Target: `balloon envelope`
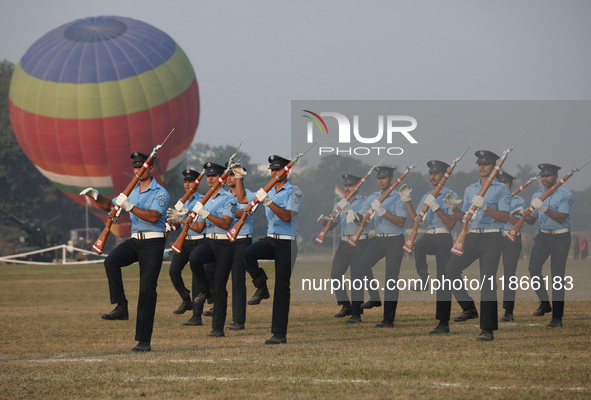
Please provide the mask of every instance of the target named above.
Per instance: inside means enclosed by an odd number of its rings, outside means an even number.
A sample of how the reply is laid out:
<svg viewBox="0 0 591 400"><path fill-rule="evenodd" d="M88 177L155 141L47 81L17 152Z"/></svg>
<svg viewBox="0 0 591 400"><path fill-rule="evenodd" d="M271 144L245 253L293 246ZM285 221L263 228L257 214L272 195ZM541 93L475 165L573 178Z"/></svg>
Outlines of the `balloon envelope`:
<svg viewBox="0 0 591 400"><path fill-rule="evenodd" d="M174 129L174 133L158 153L160 164L153 169L156 180L167 180L179 170L197 129L200 113L198 86L193 68L186 55L174 40L164 32L144 22L125 17L107 16L81 19L63 25L47 33L29 48L15 69L10 86L10 118L15 135L26 154L42 174L79 203L84 204L84 197L77 195L84 187L93 186L106 196L114 196L125 188L133 176L130 155L133 151L148 153Z"/></svg>

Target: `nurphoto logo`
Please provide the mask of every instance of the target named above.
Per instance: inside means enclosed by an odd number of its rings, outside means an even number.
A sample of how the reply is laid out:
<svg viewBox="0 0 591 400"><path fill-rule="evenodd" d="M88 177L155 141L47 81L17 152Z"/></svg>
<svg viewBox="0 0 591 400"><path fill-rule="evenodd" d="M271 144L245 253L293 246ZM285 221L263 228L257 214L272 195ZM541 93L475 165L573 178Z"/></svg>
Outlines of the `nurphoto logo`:
<svg viewBox="0 0 591 400"><path fill-rule="evenodd" d="M401 147L391 145L404 139L412 144L418 144L417 140L410 133L417 128L417 121L413 116L399 115L377 115L377 133L367 130L360 132L360 117L356 114L352 116L352 127L349 117L339 112L315 112L307 110L301 110L306 113L301 116L308 119L306 126L306 137L307 143L314 143L315 132L328 136L333 141L339 140L334 146L319 146L319 156L332 154L341 155L354 155L361 156L385 154L392 155L401 155L405 150ZM330 135L326 120L330 124L336 123L338 127L338 135ZM373 123L369 121L363 121L366 127ZM346 143L350 146L342 146ZM331 127L331 132L335 131Z"/></svg>

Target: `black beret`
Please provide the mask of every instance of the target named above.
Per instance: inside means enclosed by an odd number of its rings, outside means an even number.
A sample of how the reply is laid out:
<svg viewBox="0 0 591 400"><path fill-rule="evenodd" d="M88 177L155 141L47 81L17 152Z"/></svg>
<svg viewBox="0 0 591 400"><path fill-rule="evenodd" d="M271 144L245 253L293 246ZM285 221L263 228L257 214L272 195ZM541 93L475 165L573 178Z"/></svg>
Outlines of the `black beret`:
<svg viewBox="0 0 591 400"><path fill-rule="evenodd" d="M205 176L221 175L224 173L225 169L224 167L218 164L210 162L208 162L203 165L203 167L205 170Z"/></svg>
<svg viewBox="0 0 591 400"><path fill-rule="evenodd" d="M362 178L349 174L346 173L342 175L344 185L347 186L352 186L357 184Z"/></svg>
<svg viewBox="0 0 591 400"><path fill-rule="evenodd" d="M451 166L446 163L438 160L432 160L427 162L427 166L429 167L429 173L438 173L447 171L447 169Z"/></svg>
<svg viewBox="0 0 591 400"><path fill-rule="evenodd" d="M513 182L515 178L511 175L507 173L504 171L500 170L497 175L496 177L497 181L501 182L502 183L513 183Z"/></svg>
<svg viewBox="0 0 591 400"><path fill-rule="evenodd" d="M558 174L558 170L562 168L561 167L551 164L545 163L544 163L537 165L540 170L539 176L551 176L556 175Z"/></svg>
<svg viewBox="0 0 591 400"><path fill-rule="evenodd" d="M184 180L187 181L194 181L199 178L200 173L192 169L187 168L187 169L183 171Z"/></svg>
<svg viewBox="0 0 591 400"><path fill-rule="evenodd" d="M275 170L284 168L290 161L290 160L277 155L270 155L268 159L269 164L270 164L268 168L272 170Z"/></svg>
<svg viewBox="0 0 591 400"><path fill-rule="evenodd" d="M485 165L496 164L496 160L500 158L499 156L494 153L490 151L484 150L480 150L474 153L476 154L477 158L476 164L483 165Z"/></svg>
<svg viewBox="0 0 591 400"><path fill-rule="evenodd" d="M130 157L132 160L132 166L135 167L142 167L145 161L149 158L149 154L142 153L138 152L135 152L131 153ZM156 158L155 156L152 161L153 162ZM149 164L152 165L152 163Z"/></svg>
<svg viewBox="0 0 591 400"><path fill-rule="evenodd" d="M375 168L375 170L377 174L377 178L389 177L393 177L393 173L396 168L384 166L379 166Z"/></svg>

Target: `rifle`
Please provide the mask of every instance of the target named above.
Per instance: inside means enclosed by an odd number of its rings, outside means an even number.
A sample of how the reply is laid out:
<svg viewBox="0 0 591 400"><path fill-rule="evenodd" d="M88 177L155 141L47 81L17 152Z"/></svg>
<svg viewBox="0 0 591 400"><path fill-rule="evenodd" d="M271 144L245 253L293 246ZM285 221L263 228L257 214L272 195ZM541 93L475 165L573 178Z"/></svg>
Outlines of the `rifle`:
<svg viewBox="0 0 591 400"><path fill-rule="evenodd" d="M371 219L375 213L375 212L371 206L370 208L365 214L358 228L353 235L348 238L347 243L355 248L359 239L359 238L362 233L365 226ZM406 176L411 170L415 168L426 156L425 153L414 165L408 166L405 170L391 186L382 193L378 200L381 204L385 200L398 185Z"/></svg>
<svg viewBox="0 0 591 400"><path fill-rule="evenodd" d="M416 215L414 221L413 228L402 249L408 253L412 253L415 241L418 234L419 225L422 221L429 209L429 204L424 204L422 209L420 213ZM455 159L445 173L434 189L431 193L432 196L435 197L439 194L445 184L446 181L451 174L454 169L456 165L463 157L471 146L471 143L468 147L460 157Z"/></svg>
<svg viewBox="0 0 591 400"><path fill-rule="evenodd" d="M198 201L204 206L207 202L217 190L220 186L224 184L233 163L233 161L237 154L240 148L242 141L241 141L239 146L235 153L231 156L228 162L228 165L223 173L205 195ZM185 221L185 225L182 232L181 232L172 246L172 250L178 254L180 254L185 239L188 233L191 224L193 220L197 217L197 213L193 210L189 215Z"/></svg>
<svg viewBox="0 0 591 400"><path fill-rule="evenodd" d="M586 166L591 160L590 160L579 168L574 168L565 176L557 182L538 198L543 201L547 198L553 193L576 172ZM535 209L532 205L525 210L525 211L520 219L513 227L510 231L505 234L505 235L509 240L514 241L519 231L522 227L526 217L532 213Z"/></svg>
<svg viewBox="0 0 591 400"><path fill-rule="evenodd" d="M111 227L116 218L121 207L115 204L109 213L105 228L92 247L97 254L102 254L105 243L110 232ZM142 166L140 172L136 175L134 177L122 193L127 196L128 196L137 184L144 173L156 155L157 151L164 145L175 129L174 127L161 144L156 145L147 159Z"/></svg>
<svg viewBox="0 0 591 400"><path fill-rule="evenodd" d="M464 245L465 239L468 233L468 225L477 208L474 204L471 204L469 209L464 215L462 221L462 230L459 235L451 250L452 253L462 257L464 250ZM508 155L515 147L519 142L525 132L521 134L513 146L503 152L503 154L487 178L487 180L478 193L478 196L484 196L501 168Z"/></svg>
<svg viewBox="0 0 591 400"><path fill-rule="evenodd" d="M186 191L186 192L180 200L176 203L174 208L178 211L182 211L184 204L197 190L199 186L201 180L205 173L206 169L204 167L195 182L195 187ZM215 163L219 157L219 155L218 154L212 162Z"/></svg>
<svg viewBox="0 0 591 400"><path fill-rule="evenodd" d="M538 179L538 176L534 176L527 181L521 185L511 193L511 197L513 197L523 190L524 189L531 183L537 179Z"/></svg>
<svg viewBox="0 0 591 400"><path fill-rule="evenodd" d="M239 220L234 225L226 234L226 235L231 242L234 242L237 236L244 224L247 217L259 201L257 198L254 198L245 208ZM296 162L315 146L319 142L314 142L304 153L300 153L293 158L284 168L263 187L263 190L268 193L283 176L288 173L291 168L296 164Z"/></svg>
<svg viewBox="0 0 591 400"><path fill-rule="evenodd" d="M325 237L329 229L331 224L340 212L341 211L341 207L337 205L336 209L330 215L327 222L324 227L315 240L319 245L322 245ZM388 157L386 156L381 160L379 164L372 166L363 178L358 182L353 191L346 196L345 200L348 202L358 194L360 188L365 182L369 177L373 171L377 166L381 165L383 161Z"/></svg>

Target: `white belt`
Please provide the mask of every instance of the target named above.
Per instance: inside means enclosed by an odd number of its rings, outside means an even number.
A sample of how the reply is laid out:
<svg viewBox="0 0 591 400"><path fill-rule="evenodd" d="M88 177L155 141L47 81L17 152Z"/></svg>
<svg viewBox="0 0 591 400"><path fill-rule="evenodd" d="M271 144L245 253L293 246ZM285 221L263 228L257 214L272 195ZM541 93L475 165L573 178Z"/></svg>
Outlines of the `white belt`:
<svg viewBox="0 0 591 400"><path fill-rule="evenodd" d="M252 236L250 235L240 235L235 238L236 240L249 238Z"/></svg>
<svg viewBox="0 0 591 400"><path fill-rule="evenodd" d="M274 234L268 234L267 237L284 240L296 240L297 238L297 236L284 235Z"/></svg>
<svg viewBox="0 0 591 400"><path fill-rule="evenodd" d="M199 235L190 235L186 236L186 239L189 240L197 240L202 239L206 236L203 234Z"/></svg>
<svg viewBox="0 0 591 400"><path fill-rule="evenodd" d="M374 236L379 237L391 237L403 235L401 234L377 234Z"/></svg>
<svg viewBox="0 0 591 400"><path fill-rule="evenodd" d="M130 236L135 239L147 239L160 238L164 238L165 236L164 232L138 232L130 234L132 235Z"/></svg>
<svg viewBox="0 0 591 400"><path fill-rule="evenodd" d="M209 233L211 234L206 234L205 237L209 239L220 240L229 240L226 234L225 234Z"/></svg>
<svg viewBox="0 0 591 400"><path fill-rule="evenodd" d="M503 230L502 233L504 236L511 231L509 230ZM517 235L515 236L520 236L521 234L521 232L517 232Z"/></svg>
<svg viewBox="0 0 591 400"><path fill-rule="evenodd" d="M560 228L562 229L552 230L548 230L540 229L541 234L542 233L554 235L559 234L566 233L570 231L570 229L568 228Z"/></svg>
<svg viewBox="0 0 591 400"><path fill-rule="evenodd" d="M449 230L445 228L431 228L426 230L426 234L438 234L449 233Z"/></svg>
<svg viewBox="0 0 591 400"><path fill-rule="evenodd" d="M341 236L341 241L348 241L352 236L352 235L350 236ZM367 234L363 234L357 239L359 240L363 240L368 238L368 236Z"/></svg>
<svg viewBox="0 0 591 400"><path fill-rule="evenodd" d="M467 232L470 233L500 233L501 231L501 229L471 229Z"/></svg>

